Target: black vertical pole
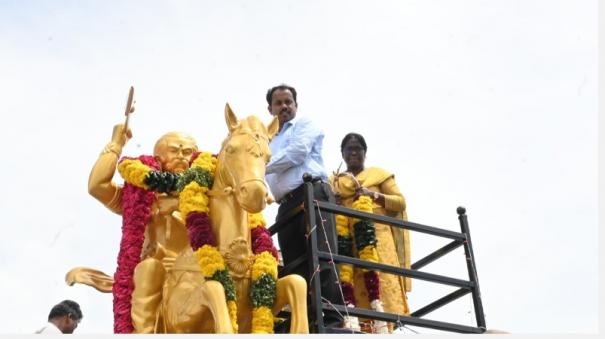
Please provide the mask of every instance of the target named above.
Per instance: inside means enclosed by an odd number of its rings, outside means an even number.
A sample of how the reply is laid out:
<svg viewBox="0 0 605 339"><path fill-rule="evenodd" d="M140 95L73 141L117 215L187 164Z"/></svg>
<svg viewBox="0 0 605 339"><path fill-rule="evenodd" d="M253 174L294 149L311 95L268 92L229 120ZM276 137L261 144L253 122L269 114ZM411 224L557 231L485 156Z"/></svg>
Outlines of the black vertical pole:
<svg viewBox="0 0 605 339"><path fill-rule="evenodd" d="M309 283L311 291L311 302L314 309L315 317L315 324L317 329L317 333L325 333L325 327L323 322L323 318L321 294L321 280L320 282L318 251L317 236L315 212L313 189L313 186L310 175L304 175L303 177L305 188L305 200L304 200L306 227L309 238L308 254L309 258L310 272L312 279Z"/></svg>
<svg viewBox="0 0 605 339"><path fill-rule="evenodd" d="M479 285L475 262L474 257L471 240L466 211L464 207L461 206L457 208L458 217L460 224L462 233L465 234L466 238L464 242L464 249L469 277L469 280L474 283L474 287L472 289L472 296L475 312L477 327L481 328L485 330L486 328L484 313L482 305L481 295Z"/></svg>

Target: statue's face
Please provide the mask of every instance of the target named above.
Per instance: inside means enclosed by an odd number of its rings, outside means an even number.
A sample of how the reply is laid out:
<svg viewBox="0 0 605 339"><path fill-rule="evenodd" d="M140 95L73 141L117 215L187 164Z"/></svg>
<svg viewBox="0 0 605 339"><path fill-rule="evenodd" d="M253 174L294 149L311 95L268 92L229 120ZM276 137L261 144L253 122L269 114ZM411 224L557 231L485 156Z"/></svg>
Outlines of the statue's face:
<svg viewBox="0 0 605 339"><path fill-rule="evenodd" d="M160 140L159 145L156 149L156 159L160 162L163 171L166 171L176 173L181 173L188 169L193 153L198 150L194 140L184 135L174 134L166 135Z"/></svg>

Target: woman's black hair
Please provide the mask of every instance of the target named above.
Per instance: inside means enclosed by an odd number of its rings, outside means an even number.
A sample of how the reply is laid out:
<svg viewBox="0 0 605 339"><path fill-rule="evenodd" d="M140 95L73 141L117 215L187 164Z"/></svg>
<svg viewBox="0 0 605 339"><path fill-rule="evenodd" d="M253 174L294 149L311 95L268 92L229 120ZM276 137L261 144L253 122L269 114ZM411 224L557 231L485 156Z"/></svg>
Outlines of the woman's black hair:
<svg viewBox="0 0 605 339"><path fill-rule="evenodd" d="M352 139L357 139L360 143L364 150L364 152L367 152L367 146L366 142L364 138L361 134L355 133L351 132L353 133L348 133L343 139L341 143L341 154L344 150L344 148L347 142Z"/></svg>

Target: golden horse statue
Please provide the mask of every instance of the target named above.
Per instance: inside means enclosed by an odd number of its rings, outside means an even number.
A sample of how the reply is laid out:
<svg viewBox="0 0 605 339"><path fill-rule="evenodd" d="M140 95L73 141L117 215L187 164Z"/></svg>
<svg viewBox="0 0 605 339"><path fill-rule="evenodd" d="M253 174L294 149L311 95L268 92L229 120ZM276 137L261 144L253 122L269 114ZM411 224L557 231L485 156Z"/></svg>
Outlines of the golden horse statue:
<svg viewBox="0 0 605 339"><path fill-rule="evenodd" d="M250 302L251 266L255 256L252 252L250 229L248 222L248 213L258 213L264 209L269 192L264 181L266 163L270 157L269 139L277 132L278 123L275 118L267 127L254 115L239 121L228 105L225 106L225 117L229 134L222 144L217 163L213 186L209 192L209 214L218 249L223 256L236 288L238 333L250 333L252 326L252 308ZM154 324L152 333L235 333L230 320L224 289L220 282L204 279L190 246L176 255L160 246L164 262L171 257L170 264L165 266L165 273L138 277L136 272L151 272L157 270L153 264L158 261L151 257L141 261L135 270L135 289L133 293L132 303L145 304L147 296L137 296L137 287L144 289L156 284L160 295L152 298L160 301L153 319L146 319ZM308 333L306 294L306 281L297 274L279 278L276 284L276 296L272 310L275 316L285 305L289 305L292 312L290 333ZM102 272L84 267L77 267L67 273L66 282L70 285L77 283L89 285L102 292L111 292L113 279ZM172 216L186 226L178 211L173 211ZM133 308L133 323L142 316ZM140 327L134 326L135 332Z"/></svg>

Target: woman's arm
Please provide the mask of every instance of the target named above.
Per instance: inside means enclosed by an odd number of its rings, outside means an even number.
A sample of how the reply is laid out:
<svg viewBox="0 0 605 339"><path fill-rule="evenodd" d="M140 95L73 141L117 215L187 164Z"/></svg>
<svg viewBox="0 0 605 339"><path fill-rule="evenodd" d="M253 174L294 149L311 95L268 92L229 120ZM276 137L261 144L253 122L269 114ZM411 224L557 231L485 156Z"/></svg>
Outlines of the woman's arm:
<svg viewBox="0 0 605 339"><path fill-rule="evenodd" d="M392 176L387 179L381 183L380 188L381 192L377 194L377 199L374 200L388 211L397 212L405 212L406 208L405 198L400 191L397 185L393 176Z"/></svg>

